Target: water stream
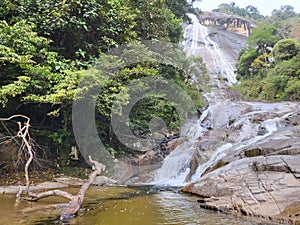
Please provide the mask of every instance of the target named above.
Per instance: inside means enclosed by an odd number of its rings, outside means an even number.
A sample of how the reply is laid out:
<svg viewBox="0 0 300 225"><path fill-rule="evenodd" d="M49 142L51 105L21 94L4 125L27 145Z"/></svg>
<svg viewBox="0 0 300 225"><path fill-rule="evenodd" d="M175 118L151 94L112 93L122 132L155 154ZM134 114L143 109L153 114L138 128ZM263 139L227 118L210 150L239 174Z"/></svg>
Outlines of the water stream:
<svg viewBox="0 0 300 225"><path fill-rule="evenodd" d="M226 78L229 83L233 84L237 81L235 77L234 70L234 66L230 62L226 60L226 57L216 42L211 39L208 28L201 24L200 23L196 15L192 14L188 14L189 18L191 19L192 23L186 26L184 34L184 40L183 45L185 46L185 50L188 56L202 56L205 62L209 65L208 70L210 76L214 83L219 77ZM217 81L218 86L221 84Z"/></svg>
<svg viewBox="0 0 300 225"><path fill-rule="evenodd" d="M145 187L91 187L87 193L82 209L77 217L71 220L69 224L84 225L178 225L194 225L198 224L205 225L225 225L229 224L236 225L245 225L266 224L266 222L251 218L239 218L232 215L220 214L199 208L197 201L197 197L188 195L178 194L177 190L164 190L154 189L150 186ZM16 205L15 196L0 195L0 225L33 225L60 224L58 220L59 210L49 209L44 207L51 205L65 202L61 199L56 197L46 199L36 202L30 202L22 201ZM76 192L76 189L68 189L72 192Z"/></svg>
<svg viewBox="0 0 300 225"><path fill-rule="evenodd" d="M171 154L166 157L162 166L155 175L153 184L159 185L182 186L186 183L185 179L189 172L189 163L195 150L196 143L198 142L198 138L206 131L205 121L209 113L209 108L204 111L199 119L194 119L189 121L185 126L182 131L181 135L186 140L176 148Z"/></svg>
<svg viewBox="0 0 300 225"><path fill-rule="evenodd" d="M255 144L273 134L283 125L284 118L299 109L299 105L295 103L284 102L282 103L269 103L236 101L232 101L226 97L227 89L236 82L233 66L230 62L226 60L226 54L210 37L208 28L200 24L198 18L194 15L188 13L192 23L186 26L183 45L187 55L203 56L204 61L207 65L210 78L211 91L204 94L209 104L208 108L198 120L194 119L187 123L190 129L182 128L186 131L182 135L185 141L181 144L165 159L163 164L156 174L154 183L162 185L167 185L182 186L186 184L186 178L190 171L190 164L193 154L199 147L199 143L209 126L212 130L208 136L209 141L215 146L208 146L212 151L209 160L199 166L189 182L197 180L207 169L227 155L232 155L250 146ZM220 77L225 78L227 82L221 82ZM260 135L260 128L264 131ZM226 132L229 137L225 138Z"/></svg>
<svg viewBox="0 0 300 225"><path fill-rule="evenodd" d="M183 186L186 182L185 178L189 172L189 163L195 150L196 150L199 139L207 130L209 120L207 118L212 116L212 114L220 109L220 107L215 107L218 102L215 97L218 95L222 95L219 89L206 94L206 97L210 104L214 103L214 105L205 110L199 119L194 119L188 122L185 126L181 135L186 140L176 148L170 155L166 157L162 166L157 172L154 178L154 183L161 185L168 185ZM227 79L230 85L236 82L233 66L225 60L226 58L217 44L209 36L208 28L200 24L196 15L188 14L192 22L191 24L187 25L185 29L183 45L188 56L202 56L205 62L208 66L208 72L210 76L210 81L212 86L216 86L220 88L222 86L218 78L220 76ZM185 127L190 127L187 130Z"/></svg>

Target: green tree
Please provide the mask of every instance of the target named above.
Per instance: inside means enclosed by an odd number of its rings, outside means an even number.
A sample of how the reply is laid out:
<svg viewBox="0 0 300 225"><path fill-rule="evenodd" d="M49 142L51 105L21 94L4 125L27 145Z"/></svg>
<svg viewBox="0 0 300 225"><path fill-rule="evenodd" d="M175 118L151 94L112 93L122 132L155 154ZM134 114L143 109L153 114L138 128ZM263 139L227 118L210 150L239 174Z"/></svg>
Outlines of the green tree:
<svg viewBox="0 0 300 225"><path fill-rule="evenodd" d="M43 118L39 121L32 121L32 126L36 126L41 121L46 121L40 128L40 135L49 136L56 150L59 149L60 159L66 161L70 145L76 143L72 137L71 114L72 100L94 87L102 87L97 103L97 123L101 129L99 129L100 136L105 138L105 143L117 149L120 144L113 141L114 135L111 130L110 117L113 113L119 113L120 108L128 103L130 96L127 92L126 86L131 80L146 77L154 76L168 79L172 79L192 96L199 101L201 86L191 85L192 73L188 75L186 71L195 73L199 72L205 74L205 67L200 59L194 60L194 68L189 69L153 62L153 56L148 54L146 46L141 46L121 52L128 55L128 61L110 56L103 53L122 45L146 39L179 42L182 37L182 30L181 21L190 5L183 1L166 1L162 0L144 1L112 0L108 1L96 0L89 1L85 0L15 0L11 1L3 0L0 4L0 104L6 109L10 108L12 113L19 111L18 105L34 118ZM161 117L168 121L167 125L173 129L178 125L178 118L174 112L174 105L166 102L162 95L154 95L139 102L133 111L129 122L137 135L149 133L147 124L152 118ZM130 57L139 57L142 56L142 63L130 64ZM185 55L180 55L183 65L187 65L192 62L185 59ZM86 86L78 89L78 85L82 80L87 81ZM165 50L167 46L162 46L158 51ZM132 53L142 53L137 56Z"/></svg>
<svg viewBox="0 0 300 225"><path fill-rule="evenodd" d="M293 100L299 100L299 91L297 90L300 78L300 53L299 42L295 39L284 39L277 42L274 47L272 53L274 57L274 61L271 65L266 73L264 73L265 64L264 66L263 56L259 56L252 61L250 67L252 72L251 76L245 76L243 70L241 69L249 67L249 63L244 60L247 54L243 53L240 57L238 65L238 72L241 78L241 83L240 88L242 95L249 99L263 99L272 101Z"/></svg>
<svg viewBox="0 0 300 225"><path fill-rule="evenodd" d="M181 121L175 110L174 103L166 101L165 96L160 93L156 93L151 87L138 82L140 78L153 77L158 80L162 78L175 81L185 92L189 94L196 104L201 105L201 98L199 90L196 86L190 84L190 76L182 71L180 66L176 68L170 65L156 62L157 53L149 51L146 46L140 45L124 50L122 55L124 61L137 58L143 62L137 63L125 67L117 71L113 70L107 70L108 75L106 79L102 81L101 90L97 102L97 123L99 128L99 133L104 143L114 149L117 154L130 150L121 145L115 135L110 123L110 119L113 114L122 115L122 108L129 104L129 100L136 96L140 96L142 92L148 94L136 104L130 112L130 117L128 124L134 134L145 139L150 134L149 123L153 118L163 118L166 124L168 129L176 131L179 127ZM194 71L195 75L200 79L206 75L206 71L201 60L196 60L197 68L201 71ZM183 56L179 61L180 55L176 55L177 59L181 65L185 66L192 63ZM99 60L99 68L103 69L108 59L104 54ZM135 85L128 90L128 85L135 79ZM178 99L183 98L179 93L177 96ZM166 58L167 53L164 53ZM187 102L183 99L182 101Z"/></svg>
<svg viewBox="0 0 300 225"><path fill-rule="evenodd" d="M135 38L136 34L133 30L135 16L136 18L135 10L132 10L125 0L117 0L107 1L95 0L91 1L83 0L74 0L66 1L56 0L52 1L42 0L33 0L29 1L23 0L17 0L12 3L6 1L2 2L2 8L7 9L2 11L0 18L7 21L12 24L23 19L30 21L36 25L35 31L40 35L49 38L53 41L51 45L52 49L69 59L73 59L77 58L83 60L88 60L92 57L98 55L99 50L106 51Z"/></svg>
<svg viewBox="0 0 300 225"><path fill-rule="evenodd" d="M245 8L247 12L247 14L250 18L255 19L259 19L264 17L262 16L257 8L258 7L255 7L250 5Z"/></svg>
<svg viewBox="0 0 300 225"><path fill-rule="evenodd" d="M273 47L274 45L278 40L278 39L275 34L276 30L276 27L272 25L266 24L262 24L252 30L252 33L250 37L248 38L247 42L250 46L260 49L258 50L267 51L268 46L269 47Z"/></svg>
<svg viewBox="0 0 300 225"><path fill-rule="evenodd" d="M299 54L300 50L300 43L295 39L284 39L279 41L275 44L275 45L272 51L274 58L276 62L280 62L286 60L288 60Z"/></svg>
<svg viewBox="0 0 300 225"><path fill-rule="evenodd" d="M253 6L250 5L245 8L241 8L238 6L237 6L235 2L231 2L230 4L223 3L218 6L218 8L213 10L215 12L220 12L232 15L235 15L240 16L246 18L259 19L263 17L259 12L257 8Z"/></svg>
<svg viewBox="0 0 300 225"><path fill-rule="evenodd" d="M291 30L288 36L290 38L294 38L298 40L299 42L300 40L300 18L298 15L298 17L293 19L293 21L292 25Z"/></svg>
<svg viewBox="0 0 300 225"><path fill-rule="evenodd" d="M294 13L294 8L292 6L288 5L283 5L285 6L281 6L279 10L276 9L272 11L272 15L271 17L276 20L285 20L289 18L297 16L296 15L295 11Z"/></svg>
<svg viewBox="0 0 300 225"><path fill-rule="evenodd" d="M62 68L66 66L66 63L58 57L57 53L48 51L50 40L39 36L32 30L35 28L34 24L24 21L20 21L11 26L4 22L0 23L0 72L1 78L0 85L9 85L21 76L23 81L27 80L30 85L34 87L34 91L39 92L43 92L43 88L48 87L49 83L47 83L48 78L54 78L53 74L57 73L56 81L61 77L58 73ZM15 89L20 91L20 86ZM15 95L13 92L7 94ZM1 98L7 98L2 95ZM5 105L5 101L1 103ZM23 79L25 75L27 78Z"/></svg>
<svg viewBox="0 0 300 225"><path fill-rule="evenodd" d="M176 0L178 1L170 0L166 0L166 5L174 14L177 18L186 18L186 12L187 14L190 8L192 6L188 4L186 0Z"/></svg>
<svg viewBox="0 0 300 225"><path fill-rule="evenodd" d="M133 28L137 33L139 38L142 40L160 40L171 41L177 43L182 37L182 33L181 24L182 20L175 17L175 16L169 8L167 8L165 1L157 0L151 1L141 0L136 1L132 1L132 5L138 10L137 16L135 21L137 25Z"/></svg>
<svg viewBox="0 0 300 225"><path fill-rule="evenodd" d="M237 71L238 77L239 79L244 78L249 78L253 73L253 68L251 68L251 65L253 62L259 55L258 51L254 48L252 48L248 47L250 48L245 48L241 51L237 65Z"/></svg>

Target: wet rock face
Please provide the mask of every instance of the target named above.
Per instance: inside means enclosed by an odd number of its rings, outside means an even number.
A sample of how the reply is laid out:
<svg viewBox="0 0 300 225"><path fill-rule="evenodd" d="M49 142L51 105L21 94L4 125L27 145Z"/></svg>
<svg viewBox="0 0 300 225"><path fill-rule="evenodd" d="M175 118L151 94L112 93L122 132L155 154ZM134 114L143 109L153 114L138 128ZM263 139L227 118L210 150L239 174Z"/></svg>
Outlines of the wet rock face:
<svg viewBox="0 0 300 225"><path fill-rule="evenodd" d="M166 156L167 156L179 146L184 140L176 134L170 133L166 133L161 135L155 133L155 141L158 143L146 151L142 151L143 154L132 156L130 157L118 158L118 162L116 168L115 167L114 179L118 180L121 183L133 184L148 183L153 181L154 173L161 165Z"/></svg>
<svg viewBox="0 0 300 225"><path fill-rule="evenodd" d="M245 46L246 44L246 40L245 36L227 30L219 29L215 27L208 27L209 29L210 34L210 38L217 43L220 48L224 53L228 59L230 63L236 63L240 52Z"/></svg>
<svg viewBox="0 0 300 225"><path fill-rule="evenodd" d="M262 216L266 217L273 216L277 216L293 203L300 201L299 196L300 185L299 178L300 164L299 166L300 155L294 156L271 156L267 158L262 156L254 158L246 158L236 161L210 173L204 176L196 183L186 186L183 190L195 193L204 198L200 207L215 209L221 211L236 210L248 215Z"/></svg>
<svg viewBox="0 0 300 225"><path fill-rule="evenodd" d="M245 46L246 36L230 31L231 27L243 28L243 21L212 13L208 15L191 15L192 24L186 25L184 47L189 55L202 56L204 61L207 65L210 81L211 91L204 94L209 105L209 111L207 119L211 125L209 130L199 137L200 142L193 146L197 147L190 162L190 172L186 177L187 183L190 179L192 183L184 187L184 191L196 194L203 198L199 201L200 207L222 211L234 210L246 215L252 215L285 219L295 217L300 214L300 126L300 104L295 102L270 103L256 102L246 102L241 99L239 94L228 91L228 87L236 82L234 70L239 51ZM294 211L293 207L299 210Z"/></svg>
<svg viewBox="0 0 300 225"><path fill-rule="evenodd" d="M293 126L300 125L300 112L298 112L294 114L289 115L291 116L286 117L284 122L286 126L291 126L291 125Z"/></svg>
<svg viewBox="0 0 300 225"><path fill-rule="evenodd" d="M231 84L236 82L235 75L233 71L240 52L245 45L247 37L239 33L233 32L229 30L223 29L222 25L218 24L211 26L204 26L203 23L201 25L201 16L199 19L199 15L189 15L191 20L192 20L192 24L185 24L184 43L183 41L184 49L188 55L201 56L205 63L209 73L211 80L212 85L221 86L220 82L224 82L226 84Z"/></svg>
<svg viewBox="0 0 300 225"><path fill-rule="evenodd" d="M244 146L238 144L234 144L227 151L223 152L223 156L209 164L207 166L199 179L192 183L184 187L184 191L193 193L201 196L200 206L204 208L222 211L227 211L234 210L246 215L269 217L277 219L284 219L288 216L290 220L300 220L293 215L300 214L300 206L297 211L291 210L292 206L296 204L300 205L300 125L297 125L299 120L299 112L285 114L282 117L269 114L270 117L278 118L277 123L278 129L270 134L261 134L263 137L253 143L245 141ZM253 118L252 123L260 124L267 119L267 114L253 114ZM228 129L238 125L239 118L231 119L231 124ZM247 126L244 120L243 126L239 127L241 133L244 125ZM258 125L257 132L261 132L261 125ZM234 140L239 142L239 138Z"/></svg>

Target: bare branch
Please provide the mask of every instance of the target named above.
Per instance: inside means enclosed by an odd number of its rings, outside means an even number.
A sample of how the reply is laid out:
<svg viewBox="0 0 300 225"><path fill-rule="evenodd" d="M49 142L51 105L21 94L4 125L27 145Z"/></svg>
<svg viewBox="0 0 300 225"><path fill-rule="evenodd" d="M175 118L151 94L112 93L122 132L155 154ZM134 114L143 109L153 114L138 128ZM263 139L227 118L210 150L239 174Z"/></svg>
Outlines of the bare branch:
<svg viewBox="0 0 300 225"><path fill-rule="evenodd" d="M29 142L31 138L30 137L29 131L30 123L30 118L26 116L19 114L18 115L14 115L8 118L0 118L1 121L8 121L18 117L23 118L27 121L25 121L23 126L21 123L22 122L17 122L18 126L19 126L19 130L17 134L17 136L21 138L23 143L25 144L29 157L25 165L25 172L26 186L28 193L30 192L29 189L30 182L29 177L29 172L28 172L30 164L32 160L34 155L33 154L32 147ZM20 194L18 192L17 197L18 198Z"/></svg>
<svg viewBox="0 0 300 225"><path fill-rule="evenodd" d="M0 118L0 121L9 121L15 118L20 117L25 119L29 122L28 123L30 122L30 118L24 115L20 114L17 114L10 117L6 118Z"/></svg>
<svg viewBox="0 0 300 225"><path fill-rule="evenodd" d="M65 198L71 200L73 199L73 195L67 192L59 190L50 190L52 191L48 191L40 193L37 194L30 191L28 193L30 197L24 198L25 200L32 201L37 201L44 198L52 196L57 196Z"/></svg>
<svg viewBox="0 0 300 225"><path fill-rule="evenodd" d="M7 121L19 117L26 119L26 121L22 124L21 122L17 122L19 129L17 136L22 139L22 147L20 148L19 155L25 148L25 154L28 154L28 158L24 168L25 172L26 186L27 193L30 197L22 198L29 201L37 201L43 198L54 196L58 196L66 198L70 200L68 204L62 209L60 219L62 221L68 221L78 212L82 205L84 197L88 189L93 182L96 177L101 174L101 172L105 170L105 165L102 164L94 160L89 155L89 162L93 165L94 171L90 174L88 179L82 186L79 191L77 195L75 196L67 192L59 190L53 190L40 193L34 193L30 191L29 167L34 157L33 142L30 136L29 132L30 122L30 118L26 116L22 115L15 115L8 118L0 118L0 121ZM21 186L16 197L20 199L23 191Z"/></svg>

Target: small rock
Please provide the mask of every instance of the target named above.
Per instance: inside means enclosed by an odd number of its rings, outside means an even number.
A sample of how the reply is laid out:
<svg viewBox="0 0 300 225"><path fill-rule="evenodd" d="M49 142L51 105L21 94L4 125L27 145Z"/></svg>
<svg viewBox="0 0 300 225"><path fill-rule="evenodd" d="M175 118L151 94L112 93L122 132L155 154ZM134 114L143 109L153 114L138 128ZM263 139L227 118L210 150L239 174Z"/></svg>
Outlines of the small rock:
<svg viewBox="0 0 300 225"><path fill-rule="evenodd" d="M38 187L42 189L54 189L65 188L69 186L66 184L55 182L47 182L49 181L45 182L35 185Z"/></svg>
<svg viewBox="0 0 300 225"><path fill-rule="evenodd" d="M262 136L268 133L267 129L265 127L261 126L259 126L257 133L258 136Z"/></svg>
<svg viewBox="0 0 300 225"><path fill-rule="evenodd" d="M180 145L183 141L183 139L177 138L179 139L175 139L168 142L167 146L168 154L169 154L176 149L176 147Z"/></svg>
<svg viewBox="0 0 300 225"><path fill-rule="evenodd" d="M79 186L84 185L82 184L86 181L84 180L79 178L69 177L57 177L59 178L54 178L55 181L59 183L71 186Z"/></svg>
<svg viewBox="0 0 300 225"><path fill-rule="evenodd" d="M117 181L114 180L110 178L103 176L97 176L92 184L98 186L110 186L117 185Z"/></svg>

